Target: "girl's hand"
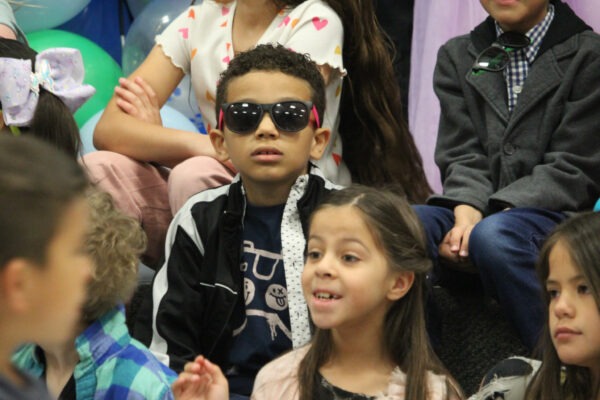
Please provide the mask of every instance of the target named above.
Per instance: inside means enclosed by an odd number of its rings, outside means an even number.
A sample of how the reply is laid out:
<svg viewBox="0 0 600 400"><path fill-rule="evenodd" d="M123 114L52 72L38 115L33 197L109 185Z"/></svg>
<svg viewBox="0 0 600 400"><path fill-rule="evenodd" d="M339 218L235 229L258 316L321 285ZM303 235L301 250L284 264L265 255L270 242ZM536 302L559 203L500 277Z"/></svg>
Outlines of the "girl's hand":
<svg viewBox="0 0 600 400"><path fill-rule="evenodd" d="M463 262L468 260L469 244L470 234L477 223L481 221L482 217L482 213L474 207L467 205L460 205L455 207L454 211L455 219L455 225L446 235L439 246L439 255L444 258L454 262Z"/></svg>
<svg viewBox="0 0 600 400"><path fill-rule="evenodd" d="M211 363L202 356L198 356L194 361L186 364L183 371L172 385L172 390L176 400L229 400L228 382L218 366Z"/></svg>
<svg viewBox="0 0 600 400"><path fill-rule="evenodd" d="M124 112L137 119L157 125L162 125L159 102L156 94L150 85L140 77L136 77L132 80L125 78L120 78L119 81L120 86L115 87L116 101L117 106Z"/></svg>

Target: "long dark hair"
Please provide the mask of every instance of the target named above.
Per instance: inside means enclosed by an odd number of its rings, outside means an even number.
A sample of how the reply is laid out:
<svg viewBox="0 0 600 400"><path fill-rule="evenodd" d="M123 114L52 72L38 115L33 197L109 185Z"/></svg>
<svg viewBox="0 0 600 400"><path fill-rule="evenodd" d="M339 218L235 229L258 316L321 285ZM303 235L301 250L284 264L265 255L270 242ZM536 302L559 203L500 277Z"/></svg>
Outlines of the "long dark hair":
<svg viewBox="0 0 600 400"><path fill-rule="evenodd" d="M414 283L404 297L394 303L387 312L384 323L383 341L383 349L390 358L407 376L406 400L423 400L428 398L427 372L446 375L449 394L461 396L460 390L434 353L429 343L424 320L425 275L431 267L431 262L427 255L424 231L417 217L405 197L396 195L391 191L356 185L332 193L314 212L316 213L324 208L350 205L359 211L379 246L384 251L389 267L395 270L415 272ZM317 377L318 369L327 362L332 354L332 344L331 331L316 328L310 348L300 365L298 373L300 400L311 399L315 389L320 383Z"/></svg>
<svg viewBox="0 0 600 400"><path fill-rule="evenodd" d="M589 212L574 217L560 224L547 239L540 253L537 269L540 282L545 283L549 275L549 261L550 253L559 241L568 249L571 259L583 275L591 290L600 314L600 260L598 256L600 252L600 213ZM546 321L537 351L541 354L542 364L528 388L525 399L530 400L539 400L553 398L557 398L573 400L589 400L594 395L593 391L598 389L592 386L593 381L588 368L572 365L566 365L562 363L553 344L548 322L550 297L544 289L543 294L545 305Z"/></svg>
<svg viewBox="0 0 600 400"><path fill-rule="evenodd" d="M65 104L57 97L53 94L40 87L38 102L33 118L28 126L19 128L22 134L32 134L62 150L74 158L79 156L81 145L81 141L78 127L71 112ZM18 41L4 38L0 38L0 57L20 59L29 59L34 66L37 53L27 45Z"/></svg>
<svg viewBox="0 0 600 400"><path fill-rule="evenodd" d="M344 80L340 108L340 124L339 129L343 147L343 157L351 173L353 181L366 185L379 186L391 183L402 185L409 200L414 203L423 203L432 192L425 175L420 154L404 119L399 86L395 77L392 60L393 46L384 34L376 18L373 1L357 0L324 0L341 18L344 29L343 62L349 74ZM274 0L278 6L295 6L304 2L304 0Z"/></svg>

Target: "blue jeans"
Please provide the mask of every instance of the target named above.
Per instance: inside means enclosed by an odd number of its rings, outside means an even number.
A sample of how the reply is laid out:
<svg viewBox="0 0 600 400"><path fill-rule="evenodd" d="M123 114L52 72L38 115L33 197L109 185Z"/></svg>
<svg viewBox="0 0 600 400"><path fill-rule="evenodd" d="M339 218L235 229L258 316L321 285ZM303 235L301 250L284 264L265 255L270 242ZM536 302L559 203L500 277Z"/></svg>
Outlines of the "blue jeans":
<svg viewBox="0 0 600 400"><path fill-rule="evenodd" d="M469 259L478 270L485 292L496 299L517 331L523 343L530 349L534 348L544 321L544 315L540 287L535 269L539 250L544 240L556 225L567 217L562 213L536 208L515 208L487 216L474 227L469 239ZM426 233L428 250L434 263L433 281L440 272L438 247L445 235L454 225L454 215L451 209L433 206L414 206L415 211L423 223Z"/></svg>

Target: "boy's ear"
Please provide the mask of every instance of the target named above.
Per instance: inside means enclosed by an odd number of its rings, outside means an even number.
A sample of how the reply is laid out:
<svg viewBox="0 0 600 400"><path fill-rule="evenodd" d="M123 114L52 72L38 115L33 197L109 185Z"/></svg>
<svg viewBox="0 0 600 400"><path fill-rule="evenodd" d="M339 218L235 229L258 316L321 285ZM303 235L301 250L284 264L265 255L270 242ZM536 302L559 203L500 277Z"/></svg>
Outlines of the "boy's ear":
<svg viewBox="0 0 600 400"><path fill-rule="evenodd" d="M229 160L229 154L227 150L227 145L224 138L224 133L220 130L215 128L209 132L209 136L214 149L216 153L217 159L222 162Z"/></svg>
<svg viewBox="0 0 600 400"><path fill-rule="evenodd" d="M415 275L414 276L414 272L406 271L397 273L394 277L393 286L388 290L387 298L392 301L395 301L400 299L409 291L413 284Z"/></svg>
<svg viewBox="0 0 600 400"><path fill-rule="evenodd" d="M331 132L328 128L319 128L314 131L313 143L311 148L310 157L315 160L317 160L321 158L326 148L329 141Z"/></svg>
<svg viewBox="0 0 600 400"><path fill-rule="evenodd" d="M0 297L3 299L5 307L13 312L20 313L28 309L29 303L29 294L31 290L31 268L35 268L28 260L21 258L10 259L0 272Z"/></svg>

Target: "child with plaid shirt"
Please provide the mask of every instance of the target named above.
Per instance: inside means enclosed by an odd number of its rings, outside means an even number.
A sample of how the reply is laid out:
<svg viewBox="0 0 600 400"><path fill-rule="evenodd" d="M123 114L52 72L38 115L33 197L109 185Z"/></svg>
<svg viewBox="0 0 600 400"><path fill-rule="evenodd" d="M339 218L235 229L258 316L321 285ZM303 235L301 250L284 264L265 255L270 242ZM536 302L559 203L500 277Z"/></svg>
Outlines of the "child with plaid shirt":
<svg viewBox="0 0 600 400"><path fill-rule="evenodd" d="M88 232L84 252L90 255L95 265L79 325L68 340L60 343L40 343L23 346L12 358L15 365L35 376L44 377L50 391L61 400L72 399L173 399L170 385L177 375L157 360L144 345L131 337L127 329L123 304L129 299L137 283L138 256L145 250L146 240L144 232L136 221L116 210L109 194L91 189L87 197L91 210L91 227Z"/></svg>

